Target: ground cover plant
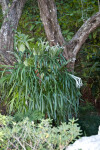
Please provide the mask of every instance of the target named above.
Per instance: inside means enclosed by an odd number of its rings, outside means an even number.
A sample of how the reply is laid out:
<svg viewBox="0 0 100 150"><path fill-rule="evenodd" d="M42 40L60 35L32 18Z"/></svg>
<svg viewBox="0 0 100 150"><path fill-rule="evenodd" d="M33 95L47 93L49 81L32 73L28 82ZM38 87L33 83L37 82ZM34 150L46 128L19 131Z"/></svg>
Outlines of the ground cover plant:
<svg viewBox="0 0 100 150"><path fill-rule="evenodd" d="M81 135L81 131L74 119L73 120L69 120L69 122L68 124L64 123L57 127L52 127L51 122L53 121L49 119L43 120L41 120L39 124L35 124L34 121L29 121L28 117L27 119L26 117L23 121L17 122L14 121L13 117L3 116L0 113L0 149L3 150L3 149L7 150L12 149L17 150L21 149L26 150L47 150L62 150L64 149L77 138Z"/></svg>

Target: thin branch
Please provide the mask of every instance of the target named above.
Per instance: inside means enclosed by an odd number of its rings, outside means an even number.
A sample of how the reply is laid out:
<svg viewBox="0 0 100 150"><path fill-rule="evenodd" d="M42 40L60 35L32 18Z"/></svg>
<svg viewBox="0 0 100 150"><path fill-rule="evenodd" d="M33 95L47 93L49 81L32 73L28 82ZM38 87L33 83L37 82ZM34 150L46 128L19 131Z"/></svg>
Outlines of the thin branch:
<svg viewBox="0 0 100 150"><path fill-rule="evenodd" d="M18 137L13 136L23 149L26 150L25 146L22 144Z"/></svg>

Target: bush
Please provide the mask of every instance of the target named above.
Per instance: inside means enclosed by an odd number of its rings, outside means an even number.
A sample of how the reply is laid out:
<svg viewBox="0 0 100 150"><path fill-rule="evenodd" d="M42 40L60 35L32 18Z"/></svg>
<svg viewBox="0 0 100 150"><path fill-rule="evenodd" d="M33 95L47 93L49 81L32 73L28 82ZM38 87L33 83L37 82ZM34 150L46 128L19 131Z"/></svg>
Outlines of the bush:
<svg viewBox="0 0 100 150"><path fill-rule="evenodd" d="M8 109L10 106L9 112L16 113L14 112L18 111L22 113L26 113L28 111L33 111L37 110L43 114L45 114L46 118L48 117L53 119L58 123L62 121L66 121L66 119L71 117L76 114L77 116L78 107L79 103L80 93L79 87L81 86L81 80L73 75L69 74L66 68L66 64L68 63L62 55L61 48L60 46L50 47L47 42L38 42L34 45L34 49L30 50L27 50L23 52L17 51L15 55L17 59L17 63L13 66L13 69L6 69L6 71L10 73L8 74L3 74L1 80L0 78L0 82L2 87L2 93L3 99L7 101ZM9 99L9 104L8 102Z"/></svg>
<svg viewBox="0 0 100 150"><path fill-rule="evenodd" d="M95 114L87 114L86 116L82 116L80 117L78 122L82 130L86 136L88 136L97 135L98 133L98 128L100 124L100 116L94 113Z"/></svg>
<svg viewBox="0 0 100 150"><path fill-rule="evenodd" d="M23 121L19 122L14 122L12 117L9 117L0 115L0 126L1 124L0 132L0 136L1 150L6 149L11 149L18 150L16 149L33 150L31 149L38 150L48 150L62 150L65 148L77 138L80 134L80 129L74 119L69 121L69 124L63 123L58 127L52 127L51 124L52 121L50 119L44 120L40 120L42 121L38 124L34 124L34 122L28 120L30 119L26 118Z"/></svg>
<svg viewBox="0 0 100 150"><path fill-rule="evenodd" d="M98 134L98 128L100 124L100 117L96 111L95 107L90 103L87 102L86 104L79 107L79 114L78 118L79 118L78 122L82 130L86 136L89 136Z"/></svg>

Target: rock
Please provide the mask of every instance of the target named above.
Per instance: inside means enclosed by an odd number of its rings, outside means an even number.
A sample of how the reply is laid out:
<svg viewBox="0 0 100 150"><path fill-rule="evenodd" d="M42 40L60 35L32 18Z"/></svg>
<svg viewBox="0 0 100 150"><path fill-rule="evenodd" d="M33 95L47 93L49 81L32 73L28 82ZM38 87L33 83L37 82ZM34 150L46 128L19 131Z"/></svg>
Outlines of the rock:
<svg viewBox="0 0 100 150"><path fill-rule="evenodd" d="M96 135L88 137L83 137L78 140L73 144L68 146L66 149L67 150L100 150L100 134L98 135Z"/></svg>
<svg viewBox="0 0 100 150"><path fill-rule="evenodd" d="M100 127L99 125L98 135L100 135Z"/></svg>

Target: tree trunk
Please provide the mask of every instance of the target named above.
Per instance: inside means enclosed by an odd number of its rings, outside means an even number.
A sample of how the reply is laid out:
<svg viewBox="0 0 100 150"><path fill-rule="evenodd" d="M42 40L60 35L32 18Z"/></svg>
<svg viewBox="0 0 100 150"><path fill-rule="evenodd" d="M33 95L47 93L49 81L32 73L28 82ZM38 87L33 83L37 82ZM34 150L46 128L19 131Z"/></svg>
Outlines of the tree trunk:
<svg viewBox="0 0 100 150"><path fill-rule="evenodd" d="M59 44L59 45L64 47L64 51L63 54L66 59L66 60L70 60L70 62L67 67L68 67L69 71L73 71L74 69L75 62L77 54L88 37L90 33L94 31L99 25L100 27L100 12L99 12L87 20L77 32L72 39L72 40L67 43L65 41L63 36L62 35L61 30L59 24L57 20L57 13L56 6L54 0L38 0L38 7L39 5L41 19L43 23L46 35L49 42L51 46Z"/></svg>
<svg viewBox="0 0 100 150"><path fill-rule="evenodd" d="M56 6L54 2L54 0L38 0L38 7L39 5L41 19L43 23L44 27L47 37L48 40L50 44L50 46L53 46L58 44L60 45L64 45L65 43L65 41L62 35L61 31L57 18L57 13Z"/></svg>
<svg viewBox="0 0 100 150"><path fill-rule="evenodd" d="M12 54L13 50L14 46L13 48L14 38L14 32L16 31L20 17L21 17L22 11L26 0L12 0L14 1L10 4L9 0L0 0L0 3L2 7L3 16L4 18L3 23L0 30L0 64L5 64L10 65L8 64L12 65L14 62L14 58Z"/></svg>

